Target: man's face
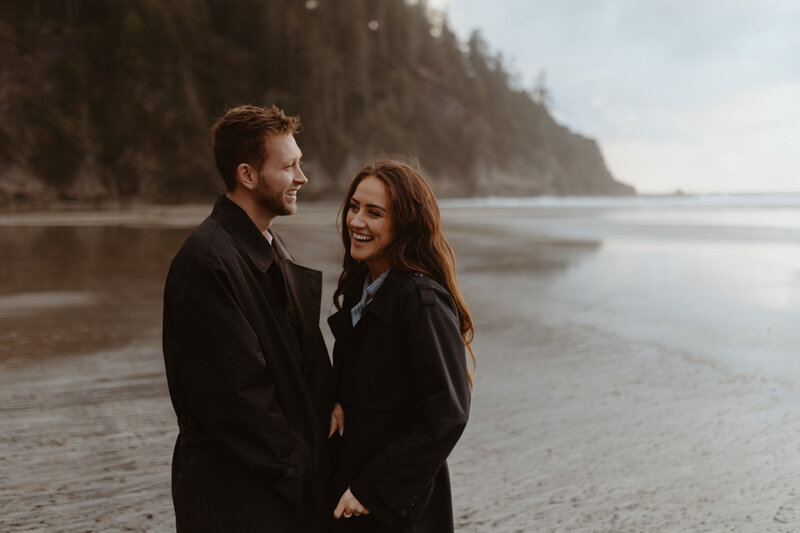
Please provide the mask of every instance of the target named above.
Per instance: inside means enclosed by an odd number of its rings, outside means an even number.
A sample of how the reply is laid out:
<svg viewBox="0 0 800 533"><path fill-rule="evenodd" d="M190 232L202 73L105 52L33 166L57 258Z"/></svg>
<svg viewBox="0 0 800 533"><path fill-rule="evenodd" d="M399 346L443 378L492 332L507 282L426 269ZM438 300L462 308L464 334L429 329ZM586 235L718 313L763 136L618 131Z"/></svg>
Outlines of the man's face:
<svg viewBox="0 0 800 533"><path fill-rule="evenodd" d="M265 140L266 160L260 170L256 186L253 190L253 197L264 208L276 216L292 215L297 209L296 201L298 189L308 181L300 167L302 153L292 135L271 135Z"/></svg>

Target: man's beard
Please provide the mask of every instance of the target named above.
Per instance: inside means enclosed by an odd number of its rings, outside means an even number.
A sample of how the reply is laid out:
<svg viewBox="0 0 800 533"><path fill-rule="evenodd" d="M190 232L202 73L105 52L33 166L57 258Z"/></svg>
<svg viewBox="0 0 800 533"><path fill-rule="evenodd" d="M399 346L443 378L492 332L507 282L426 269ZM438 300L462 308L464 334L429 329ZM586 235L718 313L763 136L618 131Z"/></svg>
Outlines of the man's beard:
<svg viewBox="0 0 800 533"><path fill-rule="evenodd" d="M254 199L263 207L277 216L284 216L293 214L296 209L296 205L288 202L285 198L286 190L280 190L270 187L267 176L259 175L258 181L253 193Z"/></svg>

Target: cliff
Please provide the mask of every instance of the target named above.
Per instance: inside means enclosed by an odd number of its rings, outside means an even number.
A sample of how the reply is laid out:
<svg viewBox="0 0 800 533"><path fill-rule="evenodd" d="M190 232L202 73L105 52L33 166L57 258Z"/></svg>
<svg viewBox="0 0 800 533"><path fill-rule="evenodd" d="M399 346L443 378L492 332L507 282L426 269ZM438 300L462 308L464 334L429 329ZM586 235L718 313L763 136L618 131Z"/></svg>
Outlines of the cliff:
<svg viewBox="0 0 800 533"><path fill-rule="evenodd" d="M275 104L303 119L304 130L299 137L310 180L306 196L338 199L355 169L365 160L388 153L416 157L440 195L632 194L634 190L611 177L595 142L575 134L555 122L546 107L512 86L506 68L476 33L467 43L460 42L445 24L434 23L424 2L354 0L338 1L186 0L174 3L140 0L121 3L66 0L0 4L0 172L0 206L77 202L116 203L132 201L175 202L208 199L221 190L209 145L209 127L227 108L244 103Z"/></svg>

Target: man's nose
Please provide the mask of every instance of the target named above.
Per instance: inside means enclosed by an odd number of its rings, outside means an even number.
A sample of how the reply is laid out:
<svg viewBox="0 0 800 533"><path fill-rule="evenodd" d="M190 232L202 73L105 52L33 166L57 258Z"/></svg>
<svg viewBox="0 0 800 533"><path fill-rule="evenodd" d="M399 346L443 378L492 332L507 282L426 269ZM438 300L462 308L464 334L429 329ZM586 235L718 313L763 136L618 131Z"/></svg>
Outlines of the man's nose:
<svg viewBox="0 0 800 533"><path fill-rule="evenodd" d="M295 182L302 184L306 184L309 180L304 173L301 168L298 167L295 177Z"/></svg>

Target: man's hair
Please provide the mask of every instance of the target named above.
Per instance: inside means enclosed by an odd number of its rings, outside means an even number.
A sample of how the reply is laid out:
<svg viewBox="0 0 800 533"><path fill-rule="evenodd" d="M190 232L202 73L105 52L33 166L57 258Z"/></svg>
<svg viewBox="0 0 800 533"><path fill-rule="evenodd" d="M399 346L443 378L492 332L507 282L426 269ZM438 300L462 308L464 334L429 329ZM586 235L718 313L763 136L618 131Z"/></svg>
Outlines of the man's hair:
<svg viewBox="0 0 800 533"><path fill-rule="evenodd" d="M288 116L274 105L268 109L251 105L245 105L230 109L212 126L212 146L216 165L228 191L233 191L237 181L237 167L244 162L259 171L267 158L265 143L268 136L294 134L300 131L301 123L298 116Z"/></svg>

